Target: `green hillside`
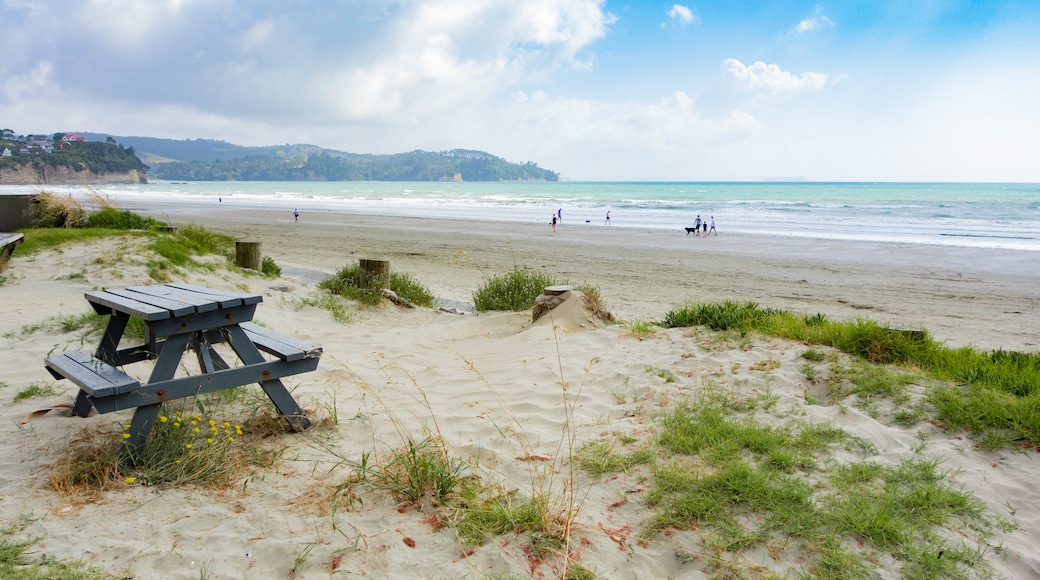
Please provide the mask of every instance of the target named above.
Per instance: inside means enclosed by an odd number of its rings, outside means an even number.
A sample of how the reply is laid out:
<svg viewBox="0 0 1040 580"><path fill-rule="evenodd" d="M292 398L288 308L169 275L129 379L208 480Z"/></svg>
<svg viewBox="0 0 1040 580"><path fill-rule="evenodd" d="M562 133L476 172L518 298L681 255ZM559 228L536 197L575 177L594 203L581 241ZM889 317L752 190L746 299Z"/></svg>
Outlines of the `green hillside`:
<svg viewBox="0 0 1040 580"><path fill-rule="evenodd" d="M388 155L358 154L326 149L311 145L293 145L258 147L239 146L224 141L203 139L175 140L144 137L114 137L120 143L129 145L150 160L150 178L184 181L515 181L559 181L559 173L542 168L532 162L516 164L482 151L459 149L437 152L417 151ZM105 140L108 135L89 133L79 133L93 140Z"/></svg>

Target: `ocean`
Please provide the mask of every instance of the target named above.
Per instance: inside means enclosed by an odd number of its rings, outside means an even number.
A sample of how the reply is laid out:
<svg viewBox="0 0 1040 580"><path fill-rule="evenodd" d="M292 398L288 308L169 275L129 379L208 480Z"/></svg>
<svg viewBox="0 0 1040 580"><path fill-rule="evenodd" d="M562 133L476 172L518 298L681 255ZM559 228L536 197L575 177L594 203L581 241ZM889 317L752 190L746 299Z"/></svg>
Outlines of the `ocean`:
<svg viewBox="0 0 1040 580"><path fill-rule="evenodd" d="M332 212L470 220L488 220L548 224L553 213L561 212L561 227L605 227L606 211L610 211L610 227L673 230L692 226L696 217L714 219L719 234L734 233L794 237L979 247L1040 251L1040 184L978 183L775 183L560 182L556 183L304 182L157 182L137 185L59 186L0 186L0 195L34 193L43 190L87 200L96 193L120 208L133 209L135 202L161 203L169 207L169 212L200 211L199 207L232 208L299 210L305 221L308 212Z"/></svg>

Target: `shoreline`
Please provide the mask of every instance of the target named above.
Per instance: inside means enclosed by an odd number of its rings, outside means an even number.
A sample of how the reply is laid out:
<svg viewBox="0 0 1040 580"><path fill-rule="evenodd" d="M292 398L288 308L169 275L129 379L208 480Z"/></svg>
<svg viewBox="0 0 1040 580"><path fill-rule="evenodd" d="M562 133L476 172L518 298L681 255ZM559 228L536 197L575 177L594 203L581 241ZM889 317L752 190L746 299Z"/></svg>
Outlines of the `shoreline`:
<svg viewBox="0 0 1040 580"><path fill-rule="evenodd" d="M300 223L294 223L291 213L275 210L217 208L189 205L172 208L138 203L132 210L178 225L195 224L245 240L263 242L263 253L282 265L331 273L364 257L391 261L391 266L430 287L438 298L467 303L485 276L499 275L517 267L528 267L566 281L596 285L616 317L630 322L660 320L669 310L688 302L751 301L767 307L844 319L864 318L898 327L923 328L951 347L970 346L983 350L1040 351L1040 274L1033 251L813 239L723 233L706 239L679 232L560 223L556 232L538 224L314 212L302 214Z"/></svg>

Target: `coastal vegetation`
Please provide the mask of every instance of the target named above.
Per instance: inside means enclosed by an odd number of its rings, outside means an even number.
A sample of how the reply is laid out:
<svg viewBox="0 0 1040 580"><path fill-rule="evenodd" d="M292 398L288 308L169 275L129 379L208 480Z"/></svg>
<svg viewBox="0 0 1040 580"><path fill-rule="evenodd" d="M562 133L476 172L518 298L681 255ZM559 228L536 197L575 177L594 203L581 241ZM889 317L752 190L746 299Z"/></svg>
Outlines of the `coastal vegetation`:
<svg viewBox="0 0 1040 580"><path fill-rule="evenodd" d="M107 237L114 234L148 237L151 241L148 247L156 256L147 260L151 278L159 282L169 282L169 273L183 267L213 269L213 265L195 258L210 255L220 256L233 264L235 256L235 238L227 234L213 232L195 224L173 229L158 220L113 207L99 196L93 196L90 201L97 209L88 211L75 199L43 192L35 195L29 211L33 227L25 231L24 243L19 247L19 255L31 255L47 248L60 246L65 243ZM260 274L269 277L280 275L281 269L270 256L263 256Z"/></svg>
<svg viewBox="0 0 1040 580"><path fill-rule="evenodd" d="M79 562L64 561L44 554L39 556L39 551L35 546L38 540L28 540L14 539L20 530L13 527L0 528L0 577L15 580L46 580L50 579L73 580L106 580L114 577L101 569Z"/></svg>
<svg viewBox="0 0 1040 580"><path fill-rule="evenodd" d="M928 402L935 407L937 423L948 430L968 430L978 445L991 449L1013 445L1032 447L1040 443L1040 354L1002 351L979 352L969 347L951 348L933 340L925 330L893 329L870 320L831 321L822 315L803 315L783 310L763 308L753 303L726 302L722 304L691 303L669 311L661 324L667 327L705 326L713 330L743 333L756 332L811 344L832 347L869 362L923 371L941 383L929 389Z"/></svg>
<svg viewBox="0 0 1040 580"><path fill-rule="evenodd" d="M385 288L393 292L397 297L417 306L432 307L434 297L431 291L424 285L406 273L390 271L385 280L365 275L359 264L352 264L343 267L335 274L326 278L319 283L319 287L333 293L367 305L377 305L385 299L383 289Z"/></svg>
<svg viewBox="0 0 1040 580"><path fill-rule="evenodd" d="M548 181L558 181L558 174L541 168L531 162L516 164L484 152L457 149L439 152L416 151L389 155L365 155L322 151L301 153L290 156L267 154L234 159L155 163L152 174L155 178L168 180L207 181Z"/></svg>
<svg viewBox="0 0 1040 580"><path fill-rule="evenodd" d="M538 296L542 294L545 287L554 285L558 283L553 276L528 269L517 268L511 271L501 275L486 276L482 285L472 295L474 306L478 311L520 311L527 310L533 307Z"/></svg>
<svg viewBox="0 0 1040 580"><path fill-rule="evenodd" d="M19 143L13 140L0 140L0 151L6 151L8 155L0 155L0 172L27 166L41 172L47 167L53 168L66 167L74 171L87 171L96 174L127 173L131 171L146 172L149 168L136 155L133 147L125 147L113 141L97 142L64 140L63 135L59 133L46 140L38 141L36 145L30 145Z"/></svg>
<svg viewBox="0 0 1040 580"><path fill-rule="evenodd" d="M142 181L146 173L157 179L194 181L559 181L559 174L531 162L513 163L484 151L459 149L432 152L420 150L394 154L357 154L307 145L247 147L211 139L177 140L142 137L115 137L93 133L16 136L11 130L4 130L0 136L0 174L28 168L41 177L27 183L61 182L53 169L64 168L72 172L88 172L96 176L137 173Z"/></svg>

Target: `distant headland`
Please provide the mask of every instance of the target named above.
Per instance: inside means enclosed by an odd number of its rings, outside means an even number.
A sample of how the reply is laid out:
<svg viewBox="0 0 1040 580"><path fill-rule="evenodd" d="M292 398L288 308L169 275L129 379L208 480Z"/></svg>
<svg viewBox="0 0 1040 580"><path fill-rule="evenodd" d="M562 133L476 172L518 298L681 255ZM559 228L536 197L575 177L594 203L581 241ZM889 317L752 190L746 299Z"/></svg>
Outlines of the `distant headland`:
<svg viewBox="0 0 1040 580"><path fill-rule="evenodd" d="M200 139L177 140L148 137L116 136L86 132L39 135L17 135L6 128L0 135L0 184L82 184L147 182L147 178L182 181L480 181L559 181L559 174L531 162L513 163L483 151L461 149L433 152L419 150L385 155L348 153L309 145L288 145L257 147L240 146L220 140Z"/></svg>

